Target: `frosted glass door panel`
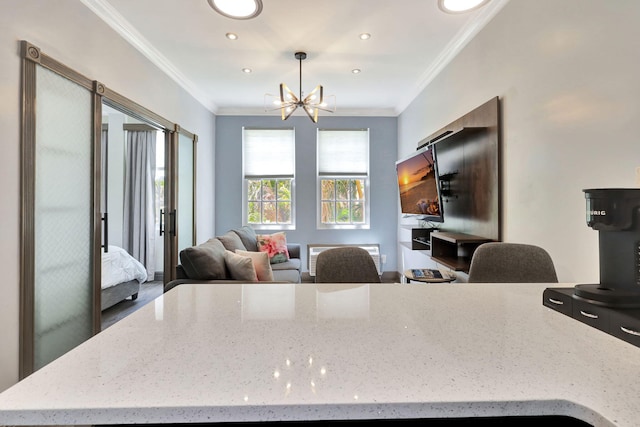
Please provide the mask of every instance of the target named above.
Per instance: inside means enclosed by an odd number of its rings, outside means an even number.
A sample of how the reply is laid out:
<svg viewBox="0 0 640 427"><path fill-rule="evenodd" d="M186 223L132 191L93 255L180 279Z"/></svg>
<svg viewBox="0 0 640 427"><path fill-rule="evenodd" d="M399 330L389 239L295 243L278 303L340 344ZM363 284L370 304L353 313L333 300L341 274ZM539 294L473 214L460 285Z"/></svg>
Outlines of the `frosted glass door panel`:
<svg viewBox="0 0 640 427"><path fill-rule="evenodd" d="M178 236L178 253L183 249L187 247L193 246L194 222L194 141L190 138L184 135L180 134L178 140L178 169L177 214Z"/></svg>
<svg viewBox="0 0 640 427"><path fill-rule="evenodd" d="M92 96L88 90L42 67L37 67L36 81L37 89L36 104L37 118L36 122L35 233L34 346L34 369L38 369L92 336L93 305L92 298L92 237L91 230L92 208L92 166L93 162L92 141Z"/></svg>

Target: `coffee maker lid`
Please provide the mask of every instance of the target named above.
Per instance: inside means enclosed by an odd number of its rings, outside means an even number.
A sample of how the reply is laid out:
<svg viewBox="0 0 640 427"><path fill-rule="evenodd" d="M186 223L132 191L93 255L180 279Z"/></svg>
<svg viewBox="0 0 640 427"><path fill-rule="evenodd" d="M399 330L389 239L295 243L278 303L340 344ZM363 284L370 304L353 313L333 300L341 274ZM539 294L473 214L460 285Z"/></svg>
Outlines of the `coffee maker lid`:
<svg viewBox="0 0 640 427"><path fill-rule="evenodd" d="M634 219L636 211L640 210L640 188L602 188L598 189L584 189L585 197L587 201L586 212L586 217L587 225L595 230L604 231L619 231L632 229L634 225ZM637 228L640 224L635 224Z"/></svg>

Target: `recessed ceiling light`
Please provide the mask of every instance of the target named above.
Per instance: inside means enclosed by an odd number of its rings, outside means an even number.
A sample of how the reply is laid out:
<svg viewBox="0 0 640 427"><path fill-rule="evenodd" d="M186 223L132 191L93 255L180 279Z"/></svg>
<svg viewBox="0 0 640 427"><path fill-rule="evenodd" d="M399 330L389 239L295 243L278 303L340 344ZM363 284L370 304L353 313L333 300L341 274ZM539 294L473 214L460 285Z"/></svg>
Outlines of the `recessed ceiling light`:
<svg viewBox="0 0 640 427"><path fill-rule="evenodd" d="M450 13L462 13L470 11L478 8L484 5L490 1L488 0L438 0L438 4L439 8L445 12Z"/></svg>
<svg viewBox="0 0 640 427"><path fill-rule="evenodd" d="M248 74L252 72L252 69L248 68L244 68L243 67L242 72Z"/></svg>
<svg viewBox="0 0 640 427"><path fill-rule="evenodd" d="M361 33L359 36L360 39L363 40L367 40L371 38L371 34L369 33Z"/></svg>
<svg viewBox="0 0 640 427"><path fill-rule="evenodd" d="M225 36L227 38L230 40L236 40L238 39L238 35L234 33L228 32L230 33L226 33Z"/></svg>
<svg viewBox="0 0 640 427"><path fill-rule="evenodd" d="M208 0L209 5L217 12L224 16L234 19L250 19L259 15L262 10L262 0Z"/></svg>
<svg viewBox="0 0 640 427"><path fill-rule="evenodd" d="M361 73L361 69L356 69L358 68L352 70L353 75L354 74L358 74Z"/></svg>

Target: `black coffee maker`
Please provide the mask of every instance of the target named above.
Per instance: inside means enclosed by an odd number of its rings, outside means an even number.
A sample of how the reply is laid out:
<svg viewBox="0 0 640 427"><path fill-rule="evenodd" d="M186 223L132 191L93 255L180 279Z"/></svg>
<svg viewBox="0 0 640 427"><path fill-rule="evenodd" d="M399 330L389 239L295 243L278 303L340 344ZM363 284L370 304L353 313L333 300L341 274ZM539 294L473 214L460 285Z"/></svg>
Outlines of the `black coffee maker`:
<svg viewBox="0 0 640 427"><path fill-rule="evenodd" d="M587 225L599 232L600 284L582 284L574 286L574 298L585 300L592 304L606 307L629 308L640 308L640 189L607 188L603 189L585 189Z"/></svg>

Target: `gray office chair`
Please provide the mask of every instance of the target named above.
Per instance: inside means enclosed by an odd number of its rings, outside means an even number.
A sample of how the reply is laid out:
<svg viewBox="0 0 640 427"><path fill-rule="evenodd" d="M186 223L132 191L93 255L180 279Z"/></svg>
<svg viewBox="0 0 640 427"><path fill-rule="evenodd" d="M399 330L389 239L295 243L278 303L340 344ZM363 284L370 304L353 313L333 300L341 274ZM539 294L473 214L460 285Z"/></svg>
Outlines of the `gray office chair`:
<svg viewBox="0 0 640 427"><path fill-rule="evenodd" d="M358 247L345 246L335 248L327 249L319 253L316 262L316 283L380 283L381 280L372 257L366 250Z"/></svg>
<svg viewBox="0 0 640 427"><path fill-rule="evenodd" d="M558 281L553 262L547 251L537 246L525 244L498 242L491 242L480 245L473 254L469 272L468 282L501 283L557 283Z"/></svg>

